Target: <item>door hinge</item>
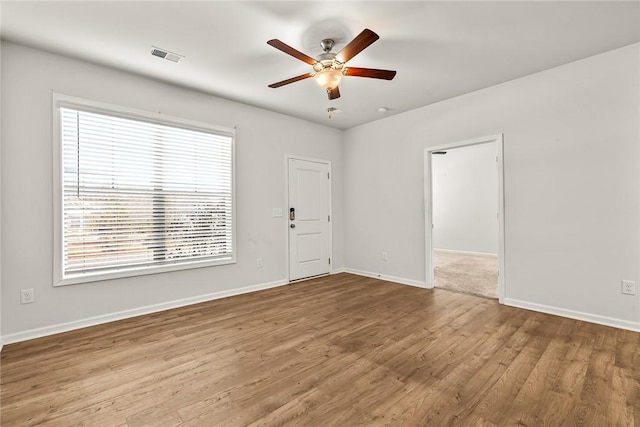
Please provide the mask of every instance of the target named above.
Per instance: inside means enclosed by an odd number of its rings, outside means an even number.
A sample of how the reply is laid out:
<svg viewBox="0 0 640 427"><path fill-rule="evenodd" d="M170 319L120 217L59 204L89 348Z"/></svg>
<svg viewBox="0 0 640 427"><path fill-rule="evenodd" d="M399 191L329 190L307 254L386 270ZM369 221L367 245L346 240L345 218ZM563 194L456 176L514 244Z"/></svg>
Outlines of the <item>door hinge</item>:
<svg viewBox="0 0 640 427"><path fill-rule="evenodd" d="M330 222L330 215L328 215L328 222Z"/></svg>
<svg viewBox="0 0 640 427"><path fill-rule="evenodd" d="M330 179L330 174L328 171L327 176L327 178Z"/></svg>
<svg viewBox="0 0 640 427"><path fill-rule="evenodd" d="M330 264L331 264L331 260L329 257L328 262Z"/></svg>

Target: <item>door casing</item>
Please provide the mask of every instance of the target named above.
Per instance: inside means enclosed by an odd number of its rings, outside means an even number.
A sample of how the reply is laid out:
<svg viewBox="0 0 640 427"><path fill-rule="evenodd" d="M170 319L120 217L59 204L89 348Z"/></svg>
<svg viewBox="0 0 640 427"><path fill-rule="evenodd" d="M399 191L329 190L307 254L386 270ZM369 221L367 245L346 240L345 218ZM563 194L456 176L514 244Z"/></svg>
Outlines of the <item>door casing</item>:
<svg viewBox="0 0 640 427"><path fill-rule="evenodd" d="M424 173L425 227L425 245L426 287L430 289L434 287L433 252L433 205L432 194L433 190L432 183L432 152L437 151L444 151L456 148L472 146L492 142L496 144L496 150L498 174L498 217L498 301L502 304L505 298L506 292L505 261L504 205L504 176L503 153L503 134L478 138L431 147L425 148Z"/></svg>

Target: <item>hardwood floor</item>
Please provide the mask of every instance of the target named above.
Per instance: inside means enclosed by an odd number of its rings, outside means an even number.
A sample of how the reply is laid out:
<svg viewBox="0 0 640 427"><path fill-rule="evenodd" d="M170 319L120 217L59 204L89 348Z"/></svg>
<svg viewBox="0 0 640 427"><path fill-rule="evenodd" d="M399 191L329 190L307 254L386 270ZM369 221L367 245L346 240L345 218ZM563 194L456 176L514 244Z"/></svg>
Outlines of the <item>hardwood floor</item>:
<svg viewBox="0 0 640 427"><path fill-rule="evenodd" d="M300 425L309 426L402 425L539 426L547 425L640 426L640 334L499 305L493 300L441 290L426 290L342 273L265 291L223 299L6 346L1 354L1 426L155 426Z"/></svg>

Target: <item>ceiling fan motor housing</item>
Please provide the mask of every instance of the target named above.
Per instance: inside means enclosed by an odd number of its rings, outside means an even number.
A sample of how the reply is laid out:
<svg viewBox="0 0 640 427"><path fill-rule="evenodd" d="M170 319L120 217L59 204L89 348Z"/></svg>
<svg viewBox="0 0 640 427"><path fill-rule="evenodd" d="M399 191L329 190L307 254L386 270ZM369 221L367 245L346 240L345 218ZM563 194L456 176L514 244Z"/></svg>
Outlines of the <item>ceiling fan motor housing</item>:
<svg viewBox="0 0 640 427"><path fill-rule="evenodd" d="M343 64L335 59L336 55L335 53L328 52L321 54L317 57L317 61L313 67L316 72L322 71L323 69L332 68L337 70L341 70L343 68Z"/></svg>
<svg viewBox="0 0 640 427"><path fill-rule="evenodd" d="M335 43L333 39L323 39L320 44L324 52L326 53L330 52L333 47Z"/></svg>

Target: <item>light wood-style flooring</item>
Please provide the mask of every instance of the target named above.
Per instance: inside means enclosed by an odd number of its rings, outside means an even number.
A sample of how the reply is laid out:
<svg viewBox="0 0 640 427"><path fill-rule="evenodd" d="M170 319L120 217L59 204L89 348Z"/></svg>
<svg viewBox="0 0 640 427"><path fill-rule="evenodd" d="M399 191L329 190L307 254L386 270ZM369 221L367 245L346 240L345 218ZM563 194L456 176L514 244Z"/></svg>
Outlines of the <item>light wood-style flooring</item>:
<svg viewBox="0 0 640 427"><path fill-rule="evenodd" d="M219 300L5 346L1 356L1 426L20 426L276 426L383 426L451 426L640 426L640 334L499 305L496 301L443 290L427 290L346 274L341 274L254 293Z"/></svg>

